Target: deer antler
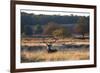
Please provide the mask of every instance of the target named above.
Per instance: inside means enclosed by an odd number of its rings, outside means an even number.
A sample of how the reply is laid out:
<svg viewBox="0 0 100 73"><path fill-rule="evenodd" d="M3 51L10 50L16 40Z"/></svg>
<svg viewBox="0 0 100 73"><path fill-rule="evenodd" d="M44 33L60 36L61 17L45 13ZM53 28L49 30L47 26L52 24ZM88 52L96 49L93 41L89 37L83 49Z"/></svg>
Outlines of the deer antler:
<svg viewBox="0 0 100 73"><path fill-rule="evenodd" d="M43 43L48 44L46 45L54 43L59 39L52 37L54 38L49 39L51 38L43 38Z"/></svg>

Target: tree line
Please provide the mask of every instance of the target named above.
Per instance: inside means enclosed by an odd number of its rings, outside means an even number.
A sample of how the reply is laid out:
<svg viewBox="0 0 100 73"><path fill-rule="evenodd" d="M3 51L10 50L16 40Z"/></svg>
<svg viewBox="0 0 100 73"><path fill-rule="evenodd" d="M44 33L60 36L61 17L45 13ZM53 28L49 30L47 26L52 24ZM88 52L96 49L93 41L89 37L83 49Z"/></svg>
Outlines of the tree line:
<svg viewBox="0 0 100 73"><path fill-rule="evenodd" d="M54 37L58 37L63 38L72 36L72 34L78 34L82 35L83 39L86 33L87 34L89 35L89 16L85 17L87 16L80 16L68 15L64 16L58 15L40 15L30 14L22 12L21 15L21 34L24 35L28 36L37 35L42 35L40 34L45 35L53 35ZM72 25L71 27L67 26L68 24L72 24ZM73 30L70 30L71 29Z"/></svg>

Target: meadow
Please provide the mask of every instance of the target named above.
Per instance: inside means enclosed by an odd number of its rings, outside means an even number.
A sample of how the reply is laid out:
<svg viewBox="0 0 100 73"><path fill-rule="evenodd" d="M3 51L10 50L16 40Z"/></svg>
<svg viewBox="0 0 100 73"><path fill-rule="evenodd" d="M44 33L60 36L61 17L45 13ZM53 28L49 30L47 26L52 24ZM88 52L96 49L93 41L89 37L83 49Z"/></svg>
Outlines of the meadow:
<svg viewBox="0 0 100 73"><path fill-rule="evenodd" d="M38 62L53 61L63 61L67 60L65 61L70 60L88 60L89 58L89 39L78 39L70 38L60 39L55 42L56 43L52 43L52 48L56 48L57 50L56 52L48 53L46 43L44 43L42 39L27 38L23 38L21 41L21 61L22 63L33 62ZM54 41L50 39L46 39L44 40L48 42L52 41Z"/></svg>

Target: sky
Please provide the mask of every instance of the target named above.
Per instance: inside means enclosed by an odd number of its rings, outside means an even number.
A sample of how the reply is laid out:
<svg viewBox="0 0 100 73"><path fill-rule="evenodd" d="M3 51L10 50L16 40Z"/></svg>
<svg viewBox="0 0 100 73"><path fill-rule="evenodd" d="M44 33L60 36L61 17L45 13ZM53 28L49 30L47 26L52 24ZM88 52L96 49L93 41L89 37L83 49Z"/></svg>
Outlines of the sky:
<svg viewBox="0 0 100 73"><path fill-rule="evenodd" d="M91 14L88 12L78 12L66 11L59 11L53 10L55 11L47 10L34 10L24 9L19 10L22 12L31 13L37 15L43 14L48 15L60 15L64 16L65 15L71 15L84 16L89 16Z"/></svg>

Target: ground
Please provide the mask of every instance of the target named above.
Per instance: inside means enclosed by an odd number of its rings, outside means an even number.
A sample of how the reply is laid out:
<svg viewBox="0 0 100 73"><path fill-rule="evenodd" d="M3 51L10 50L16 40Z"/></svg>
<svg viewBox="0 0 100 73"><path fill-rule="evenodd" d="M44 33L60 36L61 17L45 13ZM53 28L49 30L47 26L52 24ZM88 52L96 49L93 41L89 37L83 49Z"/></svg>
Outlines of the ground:
<svg viewBox="0 0 100 73"><path fill-rule="evenodd" d="M31 62L35 62L50 61L62 61L67 60L65 61L70 60L88 60L89 58L89 39L77 39L69 38L57 40L54 44L53 42L52 45L55 46L53 47L57 49L57 52L48 53L47 49L46 48L46 43L43 43L43 40L39 39L31 39L33 38L29 39L23 38L21 41L21 46L23 49L21 51L21 61L22 63ZM50 39L46 40L44 41L50 41ZM24 45L24 49L23 47Z"/></svg>

